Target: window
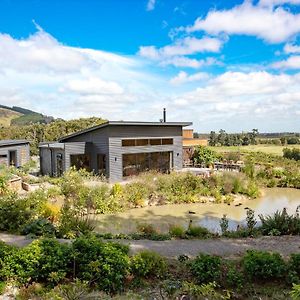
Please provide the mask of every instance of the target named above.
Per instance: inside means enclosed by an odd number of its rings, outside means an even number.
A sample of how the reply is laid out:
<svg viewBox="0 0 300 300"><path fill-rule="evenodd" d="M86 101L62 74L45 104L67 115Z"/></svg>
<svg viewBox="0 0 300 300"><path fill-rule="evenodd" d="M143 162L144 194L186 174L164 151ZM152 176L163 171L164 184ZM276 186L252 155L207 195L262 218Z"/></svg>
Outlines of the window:
<svg viewBox="0 0 300 300"><path fill-rule="evenodd" d="M7 158L7 155L6 154L2 154L1 156L0 154L0 158Z"/></svg>
<svg viewBox="0 0 300 300"><path fill-rule="evenodd" d="M72 166L79 170L80 169L87 169L85 170L90 171L91 170L90 165L90 156L86 154L78 154L76 155L70 155L71 165Z"/></svg>
<svg viewBox="0 0 300 300"><path fill-rule="evenodd" d="M136 142L136 146L145 146L149 144L149 140L147 139L137 139Z"/></svg>
<svg viewBox="0 0 300 300"><path fill-rule="evenodd" d="M124 139L126 140L122 140L122 146L135 146L135 139Z"/></svg>
<svg viewBox="0 0 300 300"><path fill-rule="evenodd" d="M172 145L173 143L173 139L169 138L167 139L162 139L162 145Z"/></svg>
<svg viewBox="0 0 300 300"><path fill-rule="evenodd" d="M161 139L150 139L150 145L161 145Z"/></svg>
<svg viewBox="0 0 300 300"><path fill-rule="evenodd" d="M128 176L137 175L142 172L145 172L151 170L155 170L166 173L172 168L173 163L172 152L152 152L150 153L124 154L123 155L123 175L124 177Z"/></svg>

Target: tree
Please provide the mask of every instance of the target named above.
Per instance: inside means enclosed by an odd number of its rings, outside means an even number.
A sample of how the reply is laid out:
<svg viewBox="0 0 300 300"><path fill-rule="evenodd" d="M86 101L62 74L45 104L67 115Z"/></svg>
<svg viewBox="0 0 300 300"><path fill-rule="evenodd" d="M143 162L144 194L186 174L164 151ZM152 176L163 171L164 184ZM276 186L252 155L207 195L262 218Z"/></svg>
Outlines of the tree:
<svg viewBox="0 0 300 300"><path fill-rule="evenodd" d="M193 159L194 157L194 162L203 166L205 166L207 167L211 165L217 160L218 156L216 152L212 150L207 147L203 146L199 146L195 149Z"/></svg>

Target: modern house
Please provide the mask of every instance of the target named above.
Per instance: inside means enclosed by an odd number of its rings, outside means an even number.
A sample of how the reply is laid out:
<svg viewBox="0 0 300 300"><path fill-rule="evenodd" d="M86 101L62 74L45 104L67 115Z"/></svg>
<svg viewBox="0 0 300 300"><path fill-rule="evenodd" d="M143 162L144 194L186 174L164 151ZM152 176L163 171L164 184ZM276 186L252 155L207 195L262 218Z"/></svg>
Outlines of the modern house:
<svg viewBox="0 0 300 300"><path fill-rule="evenodd" d="M138 122L110 121L100 125L78 132L62 138L58 142L50 143L44 143L40 145L40 157L41 173L44 175L59 176L66 170L73 166L77 168L84 168L95 173L104 175L112 182L119 181L126 177L150 170L157 170L163 172L168 172L173 169L181 169L183 164L182 159L182 128L191 125L191 122Z"/></svg>
<svg viewBox="0 0 300 300"><path fill-rule="evenodd" d="M30 148L29 141L23 140L0 140L0 165L2 165L20 167L29 162L30 158Z"/></svg>

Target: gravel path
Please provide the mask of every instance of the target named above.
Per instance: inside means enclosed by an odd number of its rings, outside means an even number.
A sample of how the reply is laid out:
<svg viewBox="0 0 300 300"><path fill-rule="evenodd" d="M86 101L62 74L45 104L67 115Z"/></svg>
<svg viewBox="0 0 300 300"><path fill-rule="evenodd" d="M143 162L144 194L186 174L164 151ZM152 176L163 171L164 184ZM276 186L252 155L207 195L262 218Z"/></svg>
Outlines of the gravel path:
<svg viewBox="0 0 300 300"><path fill-rule="evenodd" d="M196 256L199 252L210 254L213 254L225 257L235 257L241 255L250 249L262 250L278 252L285 256L287 256L292 253L300 253L300 236L283 236L279 237L262 237L254 239L253 238L235 239L227 239L219 238L221 239L198 240L174 240L162 241L140 240L117 240L121 243L130 245L130 249L132 254L136 253L143 250L149 250L154 251L166 257L173 258L177 257L179 255L184 254L192 257ZM25 246L31 243L33 239L28 239L24 236L10 235L11 234L0 233L0 240L12 245L15 245L21 247ZM68 242L65 240L59 240L62 242Z"/></svg>

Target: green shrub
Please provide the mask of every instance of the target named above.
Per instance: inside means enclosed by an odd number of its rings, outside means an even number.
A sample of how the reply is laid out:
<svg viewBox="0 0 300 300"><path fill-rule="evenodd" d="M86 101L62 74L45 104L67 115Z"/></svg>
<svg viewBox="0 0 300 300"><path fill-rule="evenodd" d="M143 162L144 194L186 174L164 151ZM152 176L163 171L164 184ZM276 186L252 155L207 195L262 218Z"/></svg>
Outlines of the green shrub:
<svg viewBox="0 0 300 300"><path fill-rule="evenodd" d="M293 287L291 292L290 293L291 299L294 300L299 300L300 298L300 284L293 284Z"/></svg>
<svg viewBox="0 0 300 300"><path fill-rule="evenodd" d="M228 232L229 222L227 216L224 214L220 221L220 224L222 235L226 235Z"/></svg>
<svg viewBox="0 0 300 300"><path fill-rule="evenodd" d="M2 281L0 281L0 295L2 295L5 291L6 287L6 283Z"/></svg>
<svg viewBox="0 0 300 300"><path fill-rule="evenodd" d="M81 237L72 242L72 249L74 257L75 274L74 275L81 280L92 282L100 289L107 292L113 292L120 291L124 285L124 281L129 269L129 259L122 246L118 246L114 243L104 243L95 237Z"/></svg>
<svg viewBox="0 0 300 300"><path fill-rule="evenodd" d="M165 261L161 256L154 252L150 251L144 251L135 255L131 260L131 270L134 276L142 278L154 277L158 277L159 278L164 277L167 269L167 266Z"/></svg>
<svg viewBox="0 0 300 300"><path fill-rule="evenodd" d="M8 280L13 279L22 284L37 281L48 283L56 283L62 280L67 274L70 263L69 248L67 245L61 244L57 241L52 239L46 239L44 240L36 240L29 245L23 248L14 248L3 258L2 263L3 267L0 272L1 278Z"/></svg>
<svg viewBox="0 0 300 300"><path fill-rule="evenodd" d="M228 263L226 264L225 279L226 285L232 288L236 288L241 289L244 284L244 279L243 274L239 271L234 263Z"/></svg>
<svg viewBox="0 0 300 300"><path fill-rule="evenodd" d="M184 238L185 236L185 230L182 226L178 225L171 225L169 229L169 233L172 237L179 238Z"/></svg>
<svg viewBox="0 0 300 300"><path fill-rule="evenodd" d="M190 263L190 267L191 271L198 283L203 284L201 283L205 283L214 282L212 281L218 282L220 281L221 273L221 258L217 256L213 256L204 254L200 254Z"/></svg>
<svg viewBox="0 0 300 300"><path fill-rule="evenodd" d="M56 232L56 230L54 226L51 222L46 219L42 218L39 218L26 225L22 230L22 234L29 235L27 234L31 234L37 236L54 236Z"/></svg>
<svg viewBox="0 0 300 300"><path fill-rule="evenodd" d="M290 258L288 262L288 282L293 283L300 283L300 254L298 253L296 254L291 254Z"/></svg>
<svg viewBox="0 0 300 300"><path fill-rule="evenodd" d="M276 253L270 253L262 251L250 250L243 256L242 262L242 267L246 275L247 276L254 281L259 280L266 280L279 279L285 276L285 273L287 268L285 263L280 254Z"/></svg>
<svg viewBox="0 0 300 300"><path fill-rule="evenodd" d="M298 214L293 215L289 215L286 210L285 208L281 211L277 211L272 215L267 216L259 215L259 217L261 221L261 230L264 235L272 235L275 229L277 233L276 235L296 235L300 234L300 218Z"/></svg>
<svg viewBox="0 0 300 300"><path fill-rule="evenodd" d="M186 232L187 235L191 237L200 238L208 238L212 235L211 234L208 229L204 228L206 227L196 226L190 226L188 230Z"/></svg>

